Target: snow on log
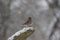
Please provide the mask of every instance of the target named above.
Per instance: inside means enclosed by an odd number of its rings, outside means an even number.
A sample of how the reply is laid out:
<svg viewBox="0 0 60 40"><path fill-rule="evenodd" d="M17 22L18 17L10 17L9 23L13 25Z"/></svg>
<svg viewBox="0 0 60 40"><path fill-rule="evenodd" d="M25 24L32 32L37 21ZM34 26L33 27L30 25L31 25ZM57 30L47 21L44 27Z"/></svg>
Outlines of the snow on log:
<svg viewBox="0 0 60 40"><path fill-rule="evenodd" d="M27 27L23 28L22 30L20 30L7 39L8 40L24 40L28 37L34 32L34 28L32 27Z"/></svg>

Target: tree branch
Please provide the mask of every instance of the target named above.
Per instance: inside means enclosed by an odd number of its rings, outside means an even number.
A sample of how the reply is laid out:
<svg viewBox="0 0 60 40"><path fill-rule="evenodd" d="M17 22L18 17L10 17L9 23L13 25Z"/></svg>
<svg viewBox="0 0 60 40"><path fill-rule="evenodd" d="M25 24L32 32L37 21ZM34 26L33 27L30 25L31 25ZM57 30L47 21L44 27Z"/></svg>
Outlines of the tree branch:
<svg viewBox="0 0 60 40"><path fill-rule="evenodd" d="M26 40L28 36L29 37L34 31L33 27L27 27L25 28L24 28L21 30L15 33L15 34L8 38L8 40Z"/></svg>

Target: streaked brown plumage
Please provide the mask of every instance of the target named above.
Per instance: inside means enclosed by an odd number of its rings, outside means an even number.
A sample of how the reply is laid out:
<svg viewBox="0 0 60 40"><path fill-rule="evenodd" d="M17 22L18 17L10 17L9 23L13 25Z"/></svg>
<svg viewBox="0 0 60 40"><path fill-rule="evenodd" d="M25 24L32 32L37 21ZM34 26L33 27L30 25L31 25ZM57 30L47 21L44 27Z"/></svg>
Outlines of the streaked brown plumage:
<svg viewBox="0 0 60 40"><path fill-rule="evenodd" d="M28 17L27 21L23 24L21 25L30 25L32 22L32 18L30 17Z"/></svg>
<svg viewBox="0 0 60 40"><path fill-rule="evenodd" d="M31 27L32 23L32 18L30 17L28 17L27 21L20 26L24 26L27 27L27 26Z"/></svg>

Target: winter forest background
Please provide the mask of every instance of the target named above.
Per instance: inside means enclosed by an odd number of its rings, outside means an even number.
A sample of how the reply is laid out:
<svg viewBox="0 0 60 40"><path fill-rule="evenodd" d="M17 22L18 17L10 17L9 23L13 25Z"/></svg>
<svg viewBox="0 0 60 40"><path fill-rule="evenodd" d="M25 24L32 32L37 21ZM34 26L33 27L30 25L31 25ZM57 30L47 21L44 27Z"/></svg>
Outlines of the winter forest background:
<svg viewBox="0 0 60 40"><path fill-rule="evenodd" d="M22 30L20 29L25 28L20 26L20 25L25 22L25 19L26 21L28 17L32 17L33 25L34 29L35 27L35 32L28 38L26 39L29 40L60 40L60 0L0 0L0 40L7 40L7 38L13 35L13 34L19 30ZM52 32L52 30L54 29L55 27L55 29L51 37L50 36Z"/></svg>

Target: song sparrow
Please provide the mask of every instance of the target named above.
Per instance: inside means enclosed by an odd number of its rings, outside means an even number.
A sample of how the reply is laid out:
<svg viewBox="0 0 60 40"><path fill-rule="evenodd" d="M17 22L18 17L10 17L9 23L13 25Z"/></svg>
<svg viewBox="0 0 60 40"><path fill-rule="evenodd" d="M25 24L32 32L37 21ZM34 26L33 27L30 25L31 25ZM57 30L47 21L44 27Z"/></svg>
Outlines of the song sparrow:
<svg viewBox="0 0 60 40"><path fill-rule="evenodd" d="M23 26L31 26L32 24L32 18L30 17L29 16L26 22L21 25Z"/></svg>

